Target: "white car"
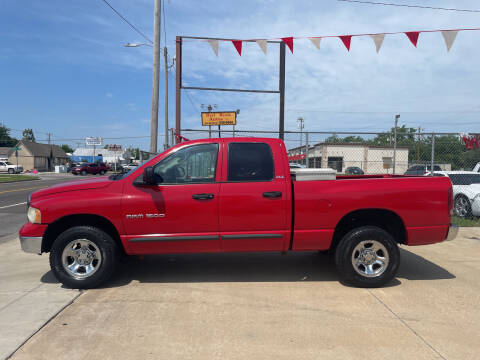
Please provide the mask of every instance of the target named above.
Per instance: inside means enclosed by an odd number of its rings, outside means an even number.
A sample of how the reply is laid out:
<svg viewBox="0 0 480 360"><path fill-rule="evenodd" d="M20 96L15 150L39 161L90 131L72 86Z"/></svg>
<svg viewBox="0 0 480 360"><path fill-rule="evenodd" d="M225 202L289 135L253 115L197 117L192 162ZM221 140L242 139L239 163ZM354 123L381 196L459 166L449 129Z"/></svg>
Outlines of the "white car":
<svg viewBox="0 0 480 360"><path fill-rule="evenodd" d="M139 164L133 163L129 163L131 164L123 165L123 171L126 172L131 171L129 170L135 169L137 168Z"/></svg>
<svg viewBox="0 0 480 360"><path fill-rule="evenodd" d="M448 176L452 182L454 202L454 214L461 217L476 216L480 216L480 172L462 171L437 171L433 173L436 176Z"/></svg>
<svg viewBox="0 0 480 360"><path fill-rule="evenodd" d="M20 173L23 172L23 166L21 165L15 165L7 161L0 161L0 171L3 172L7 172L10 174Z"/></svg>
<svg viewBox="0 0 480 360"><path fill-rule="evenodd" d="M306 168L306 166L302 164L294 163L289 163L289 167L293 169L296 168Z"/></svg>

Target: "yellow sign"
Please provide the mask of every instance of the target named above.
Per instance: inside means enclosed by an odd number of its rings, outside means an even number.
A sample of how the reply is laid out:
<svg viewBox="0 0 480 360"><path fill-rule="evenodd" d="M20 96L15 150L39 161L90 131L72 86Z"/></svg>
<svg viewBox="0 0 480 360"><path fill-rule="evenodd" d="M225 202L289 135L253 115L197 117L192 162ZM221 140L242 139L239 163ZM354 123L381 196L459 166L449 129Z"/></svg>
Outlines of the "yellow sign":
<svg viewBox="0 0 480 360"><path fill-rule="evenodd" d="M236 111L230 112L201 112L202 120L202 126L229 125L236 125Z"/></svg>

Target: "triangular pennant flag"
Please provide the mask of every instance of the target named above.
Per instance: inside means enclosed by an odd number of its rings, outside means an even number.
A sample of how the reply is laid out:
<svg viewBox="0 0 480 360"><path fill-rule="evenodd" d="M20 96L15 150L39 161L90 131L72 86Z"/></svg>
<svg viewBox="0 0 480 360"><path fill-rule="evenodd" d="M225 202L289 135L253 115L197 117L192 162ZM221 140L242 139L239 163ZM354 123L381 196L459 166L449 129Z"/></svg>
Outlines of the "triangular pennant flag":
<svg viewBox="0 0 480 360"><path fill-rule="evenodd" d="M414 46L417 47L418 38L420 33L421 32L405 32L405 33Z"/></svg>
<svg viewBox="0 0 480 360"><path fill-rule="evenodd" d="M241 57L242 47L242 41L240 40L232 40L232 43L239 54Z"/></svg>
<svg viewBox="0 0 480 360"><path fill-rule="evenodd" d="M267 40L256 40L256 42L259 46L265 55L267 54Z"/></svg>
<svg viewBox="0 0 480 360"><path fill-rule="evenodd" d="M218 52L219 44L218 40L208 40L208 42L210 45L216 56L218 56Z"/></svg>
<svg viewBox="0 0 480 360"><path fill-rule="evenodd" d="M309 39L317 49L320 49L320 46L321 38L317 37L315 38L309 38Z"/></svg>
<svg viewBox="0 0 480 360"><path fill-rule="evenodd" d="M282 41L288 46L292 53L293 53L293 37L284 37L286 38L281 38Z"/></svg>
<svg viewBox="0 0 480 360"><path fill-rule="evenodd" d="M370 36L373 40L375 44L376 48L376 52L378 53L383 43L385 36L385 34L376 34L374 35L370 35Z"/></svg>
<svg viewBox="0 0 480 360"><path fill-rule="evenodd" d="M457 30L453 30L451 31L442 31L442 34L445 41L445 43L447 47L447 51L450 51L450 49L454 42L458 33L458 31Z"/></svg>
<svg viewBox="0 0 480 360"><path fill-rule="evenodd" d="M339 36L339 37L349 52L350 48L351 40L352 36L350 35L345 35L343 36Z"/></svg>

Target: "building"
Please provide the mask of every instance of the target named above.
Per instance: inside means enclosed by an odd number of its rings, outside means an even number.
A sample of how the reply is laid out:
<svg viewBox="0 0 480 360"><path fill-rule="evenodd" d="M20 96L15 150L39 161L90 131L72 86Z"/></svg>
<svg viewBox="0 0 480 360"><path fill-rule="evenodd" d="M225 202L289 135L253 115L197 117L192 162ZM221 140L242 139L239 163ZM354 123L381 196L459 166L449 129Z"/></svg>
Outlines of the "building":
<svg viewBox="0 0 480 360"><path fill-rule="evenodd" d="M14 164L22 165L25 171L36 169L38 171L53 171L56 164L57 165L65 165L68 161L68 157L61 147L56 145L44 144L22 140L17 143L16 147L21 149L18 152L14 151L10 148L8 154L8 161Z"/></svg>
<svg viewBox="0 0 480 360"><path fill-rule="evenodd" d="M10 147L0 147L0 161L7 161L8 159L8 154L11 149Z"/></svg>
<svg viewBox="0 0 480 360"><path fill-rule="evenodd" d="M129 163L131 159L131 155L129 151L125 150L120 147L108 149L98 148L77 148L70 157L73 162L94 162L101 161L107 163L111 163L124 164Z"/></svg>
<svg viewBox="0 0 480 360"><path fill-rule="evenodd" d="M308 156L309 167L314 168L333 168L339 173L345 173L346 168L351 167L359 167L367 174L391 174L393 171L393 147L353 143L319 143L309 147ZM406 147L397 147L396 154L396 174L403 174L408 168L408 161L409 149ZM306 146L292 148L288 151L289 161L306 164Z"/></svg>

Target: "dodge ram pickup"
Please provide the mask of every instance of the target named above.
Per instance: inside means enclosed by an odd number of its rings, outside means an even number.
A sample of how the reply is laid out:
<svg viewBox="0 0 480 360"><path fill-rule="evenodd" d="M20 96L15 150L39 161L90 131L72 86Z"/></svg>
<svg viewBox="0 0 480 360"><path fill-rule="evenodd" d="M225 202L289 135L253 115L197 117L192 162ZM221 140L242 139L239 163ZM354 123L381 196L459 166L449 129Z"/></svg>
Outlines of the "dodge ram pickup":
<svg viewBox="0 0 480 360"><path fill-rule="evenodd" d="M221 138L189 141L176 145L127 173L60 184L32 193L28 200L28 221L18 233L23 251L40 254L48 251L52 271L60 282L71 288L91 288L102 284L113 274L120 256L176 253L327 251L333 253L337 270L345 280L358 287L380 287L395 276L400 262L399 244L412 246L436 243L455 237L457 228L450 226L452 210L452 184L447 177L410 177L386 175L322 176L316 178L295 176L296 171L317 171L312 169L290 170L284 141L268 138Z"/></svg>

